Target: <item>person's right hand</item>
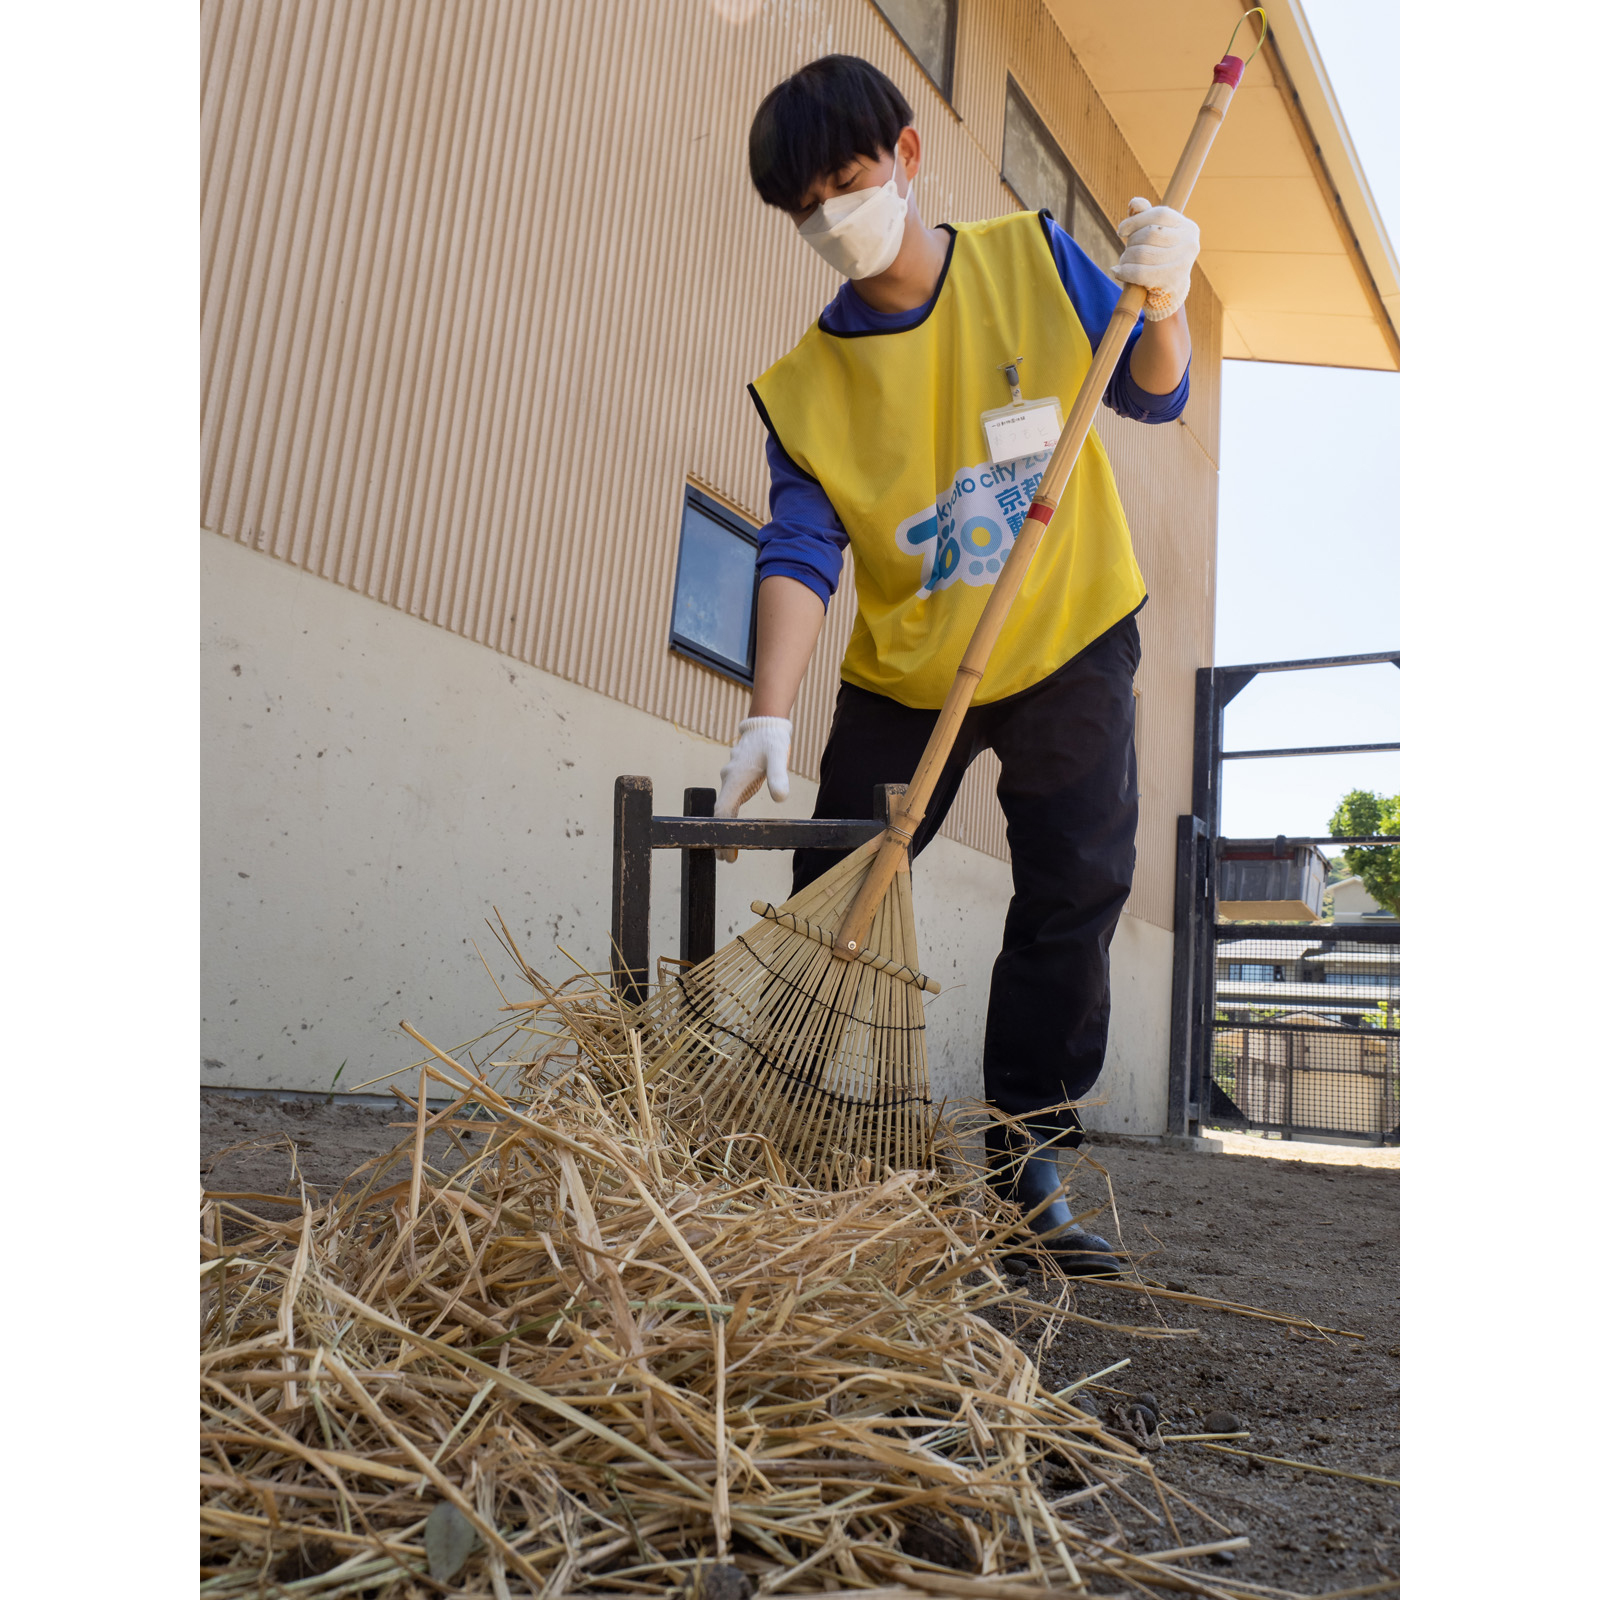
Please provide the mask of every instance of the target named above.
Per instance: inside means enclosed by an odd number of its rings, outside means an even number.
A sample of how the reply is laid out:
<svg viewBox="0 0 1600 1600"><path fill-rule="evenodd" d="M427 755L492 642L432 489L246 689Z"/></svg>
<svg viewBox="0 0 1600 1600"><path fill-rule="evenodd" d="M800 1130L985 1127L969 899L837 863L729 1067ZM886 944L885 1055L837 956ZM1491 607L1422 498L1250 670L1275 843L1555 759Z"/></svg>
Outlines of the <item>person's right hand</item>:
<svg viewBox="0 0 1600 1600"><path fill-rule="evenodd" d="M764 780L773 799L780 803L788 798L790 784L787 764L792 735L792 725L789 719L776 717L752 717L740 722L728 763L721 770L719 791L713 813L718 818L736 817L742 805L755 795ZM718 849L718 858L729 863L737 859L737 849Z"/></svg>

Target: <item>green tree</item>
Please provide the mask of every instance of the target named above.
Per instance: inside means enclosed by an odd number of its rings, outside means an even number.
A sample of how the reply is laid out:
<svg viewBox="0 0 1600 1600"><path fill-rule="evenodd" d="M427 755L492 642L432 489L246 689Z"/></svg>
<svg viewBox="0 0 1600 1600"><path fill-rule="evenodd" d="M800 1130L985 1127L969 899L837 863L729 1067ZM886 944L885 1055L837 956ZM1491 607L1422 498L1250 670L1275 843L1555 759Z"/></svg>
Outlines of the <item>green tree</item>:
<svg viewBox="0 0 1600 1600"><path fill-rule="evenodd" d="M1337 836L1400 835L1400 795L1383 796L1357 788L1344 796L1328 825L1330 834ZM1352 872L1360 877L1367 891L1381 908L1397 916L1400 912L1400 845L1384 846L1346 846L1344 857Z"/></svg>

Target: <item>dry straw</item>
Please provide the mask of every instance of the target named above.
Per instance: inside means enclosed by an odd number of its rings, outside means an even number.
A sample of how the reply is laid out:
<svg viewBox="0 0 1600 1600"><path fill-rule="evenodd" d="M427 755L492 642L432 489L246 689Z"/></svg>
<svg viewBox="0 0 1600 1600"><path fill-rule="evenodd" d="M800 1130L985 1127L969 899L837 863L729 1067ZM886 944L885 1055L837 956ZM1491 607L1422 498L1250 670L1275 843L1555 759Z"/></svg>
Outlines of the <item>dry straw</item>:
<svg viewBox="0 0 1600 1600"><path fill-rule="evenodd" d="M1187 1552L1144 1455L1042 1383L1035 1363L981 1311L1073 1321L1065 1279L1056 1305L1023 1300L994 1262L1004 1243L948 1135L928 1168L823 1187L796 1182L768 1140L748 1135L756 1160L732 1162L729 1139L701 1142L695 1117L663 1118L664 1099L688 1109L694 1087L643 1053L629 1014L602 987L582 980L556 992L528 973L540 993L478 1059L424 1045L408 1138L324 1203L301 1191L298 1216L267 1222L235 1200L208 1195L202 1218L202 1593L219 1596L635 1595L853 1592L1001 1596L1120 1592L1238 1593L1185 1567ZM1113 1550L1075 1520L1105 1496L1135 1501L1172 1532L1168 1552Z"/></svg>

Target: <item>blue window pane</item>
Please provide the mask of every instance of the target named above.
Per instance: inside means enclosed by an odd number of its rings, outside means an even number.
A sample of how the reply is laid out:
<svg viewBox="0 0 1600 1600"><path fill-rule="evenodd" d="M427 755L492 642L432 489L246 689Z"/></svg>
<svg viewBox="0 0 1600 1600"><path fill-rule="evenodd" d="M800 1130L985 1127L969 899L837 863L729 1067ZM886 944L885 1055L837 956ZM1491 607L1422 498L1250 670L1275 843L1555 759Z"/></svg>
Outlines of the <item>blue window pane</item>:
<svg viewBox="0 0 1600 1600"><path fill-rule="evenodd" d="M756 547L689 504L684 507L673 630L682 639L727 660L749 667Z"/></svg>

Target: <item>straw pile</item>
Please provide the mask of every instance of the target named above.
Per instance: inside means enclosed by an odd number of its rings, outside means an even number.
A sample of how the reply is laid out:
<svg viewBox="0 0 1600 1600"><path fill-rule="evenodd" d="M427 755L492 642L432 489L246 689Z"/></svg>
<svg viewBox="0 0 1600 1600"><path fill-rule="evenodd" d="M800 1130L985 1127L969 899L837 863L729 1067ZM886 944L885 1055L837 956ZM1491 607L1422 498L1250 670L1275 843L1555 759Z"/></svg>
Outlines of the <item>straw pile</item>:
<svg viewBox="0 0 1600 1600"><path fill-rule="evenodd" d="M1213 1593L1167 1556L1109 1551L1074 1524L1075 1506L1152 1477L1142 1454L1042 1384L1034 1363L977 1312L1001 1304L1066 1323L1069 1309L1023 1300L994 1265L994 1226L951 1144L939 1168L825 1189L796 1185L774 1157L756 1175L657 1115L664 1090L608 991L580 984L513 1009L517 1037L540 1044L531 1066L508 1035L476 1059L426 1049L409 1140L324 1202L302 1191L299 1215L279 1224L212 1197L202 1211L202 1593L217 1595L742 1595L757 1591L1031 1595L1170 1587ZM437 1131L453 1140L464 1164L404 1163ZM504 1092L490 1083L509 1052L523 1056Z"/></svg>

